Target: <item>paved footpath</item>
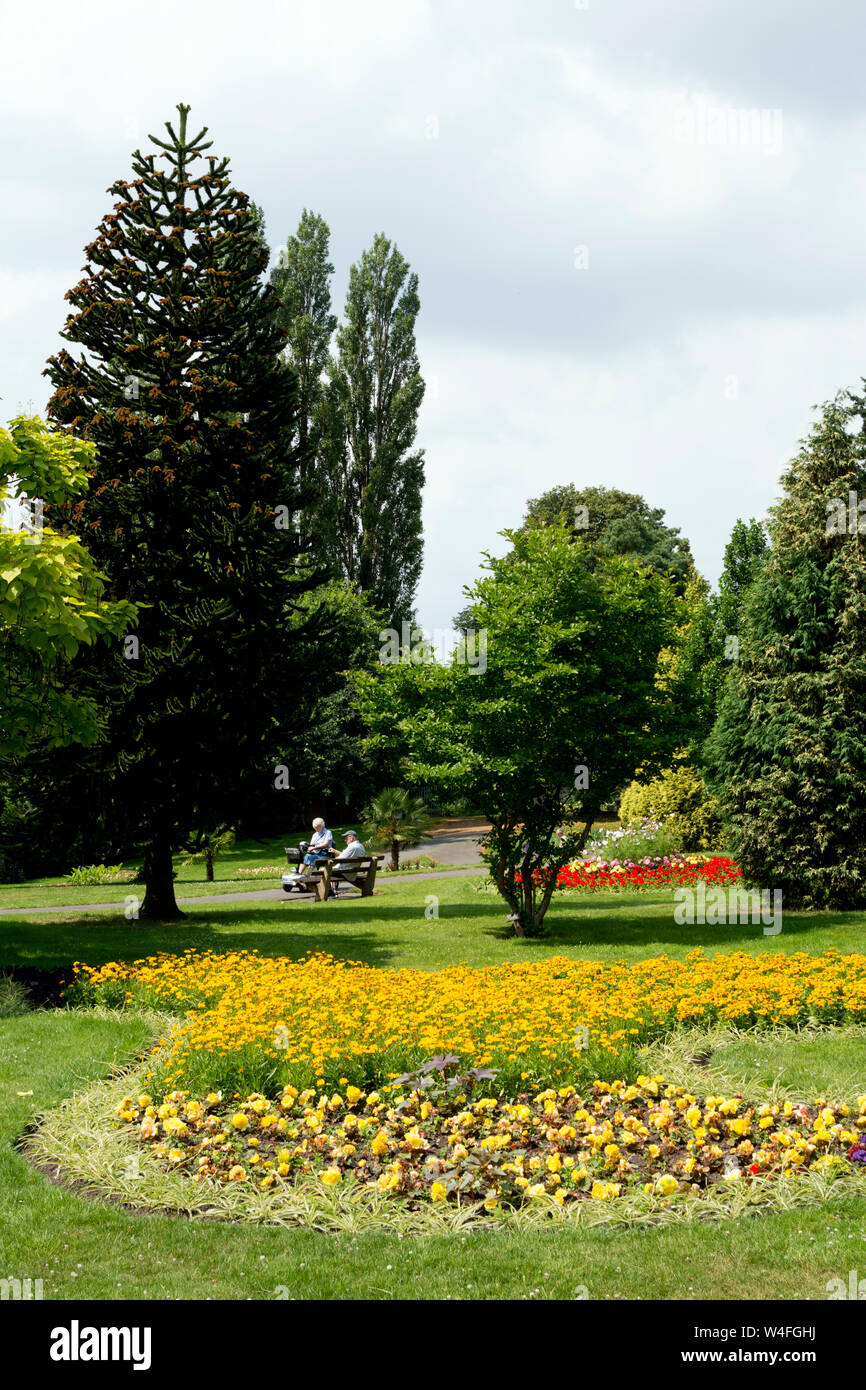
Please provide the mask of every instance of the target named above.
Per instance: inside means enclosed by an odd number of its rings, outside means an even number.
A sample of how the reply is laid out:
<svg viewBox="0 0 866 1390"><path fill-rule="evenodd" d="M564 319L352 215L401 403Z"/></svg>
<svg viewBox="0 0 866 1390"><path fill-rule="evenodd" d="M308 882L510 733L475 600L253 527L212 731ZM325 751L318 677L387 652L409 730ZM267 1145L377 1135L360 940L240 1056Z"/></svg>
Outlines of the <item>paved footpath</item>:
<svg viewBox="0 0 866 1390"><path fill-rule="evenodd" d="M475 875L486 870L480 860L478 848L480 837L489 827L483 818L451 818L437 827L418 847L405 852L406 859L425 854L443 865L477 864L477 867L405 874L394 880L392 875L380 871L378 882L397 881L401 883L429 879ZM215 905L232 902L285 900L287 904L313 901L309 894L287 893L281 888L177 898L178 905ZM54 905L0 908L0 914L45 913L84 913L98 911L125 911L125 901L58 906Z"/></svg>
<svg viewBox="0 0 866 1390"><path fill-rule="evenodd" d="M287 893L281 888L178 898L177 905L218 905L230 902L285 901L287 905L315 901L310 894ZM0 914L18 915L22 914L85 913L105 911L125 911L125 901L99 903L9 907L0 909ZM427 880L468 876L477 876L483 871L483 865L473 868L455 869L438 872L415 872L398 875L382 874L376 881L403 883ZM352 893L351 897L361 901L358 893Z"/></svg>

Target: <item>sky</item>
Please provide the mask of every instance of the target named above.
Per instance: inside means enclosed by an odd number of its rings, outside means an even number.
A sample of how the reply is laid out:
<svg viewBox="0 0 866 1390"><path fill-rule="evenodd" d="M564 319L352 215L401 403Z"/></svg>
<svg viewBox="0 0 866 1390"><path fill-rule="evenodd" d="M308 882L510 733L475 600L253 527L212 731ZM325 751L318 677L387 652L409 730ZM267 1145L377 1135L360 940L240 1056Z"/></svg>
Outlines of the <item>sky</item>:
<svg viewBox="0 0 866 1390"><path fill-rule="evenodd" d="M110 203L105 190L183 100L231 162L234 180L263 208L274 257L308 206L331 226L335 310L342 308L349 265L384 230L419 274L418 350L428 389L418 429L426 460L424 567L417 616L427 630L448 629L486 551L503 552L502 529L519 525L529 499L560 483L639 491L688 537L700 572L715 583L735 520L763 516L778 494L778 477L810 425L816 405L866 375L865 174L866 94L861 71L866 15L859 0L598 0L364 0L248 0L242 5L210 1L14 5L0 1L0 418L46 407L45 359L61 345L65 291L79 279L84 248Z"/></svg>

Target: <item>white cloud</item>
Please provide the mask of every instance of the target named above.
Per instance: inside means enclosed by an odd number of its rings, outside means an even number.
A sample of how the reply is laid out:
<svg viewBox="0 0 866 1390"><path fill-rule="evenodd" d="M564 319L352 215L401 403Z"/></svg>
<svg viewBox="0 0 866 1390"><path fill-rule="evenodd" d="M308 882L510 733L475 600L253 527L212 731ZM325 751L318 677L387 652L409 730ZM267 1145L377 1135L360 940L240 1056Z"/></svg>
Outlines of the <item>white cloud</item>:
<svg viewBox="0 0 866 1390"><path fill-rule="evenodd" d="M576 7L528 0L373 0L362 6L347 0L248 0L241 8L224 0L155 0L144 10L93 0L82 10L52 1L4 15L0 116L5 138L0 237L0 394L9 413L49 394L41 372L67 313L62 293L77 279L83 248L108 205L105 187L129 170L129 152L186 100L231 161L237 181L264 207L272 246L281 244L307 205L331 221L338 308L350 264L379 229L394 237L420 276L419 345L425 374L439 379L425 406L419 442L427 448L426 565L418 612L427 627L443 627L460 605L460 589L501 527L519 523L526 500L557 482L600 483L641 491L690 537L700 567L715 577L733 520L764 511L814 402L859 379L863 366L862 239L866 186L861 166L866 107L858 65L865 22L856 0L828 0L820 12L775 0L704 6L685 0ZM771 112L756 140L708 138L707 112ZM577 245L588 247L588 269L575 269Z"/></svg>

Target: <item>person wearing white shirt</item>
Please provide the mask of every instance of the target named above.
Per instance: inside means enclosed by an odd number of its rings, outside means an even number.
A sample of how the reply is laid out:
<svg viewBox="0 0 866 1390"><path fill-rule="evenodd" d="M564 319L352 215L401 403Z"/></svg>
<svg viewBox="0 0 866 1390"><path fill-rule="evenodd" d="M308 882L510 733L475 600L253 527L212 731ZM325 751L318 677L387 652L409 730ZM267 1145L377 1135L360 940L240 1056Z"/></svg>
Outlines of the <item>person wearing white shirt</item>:
<svg viewBox="0 0 866 1390"><path fill-rule="evenodd" d="M347 842L345 847L337 856L337 861L342 861L351 859L362 858L366 857L366 850L354 831L350 830L345 832L344 837Z"/></svg>
<svg viewBox="0 0 866 1390"><path fill-rule="evenodd" d="M327 829L323 818L316 818L312 823L314 833L304 856L304 864L311 867L326 861L333 849L333 836L331 831Z"/></svg>

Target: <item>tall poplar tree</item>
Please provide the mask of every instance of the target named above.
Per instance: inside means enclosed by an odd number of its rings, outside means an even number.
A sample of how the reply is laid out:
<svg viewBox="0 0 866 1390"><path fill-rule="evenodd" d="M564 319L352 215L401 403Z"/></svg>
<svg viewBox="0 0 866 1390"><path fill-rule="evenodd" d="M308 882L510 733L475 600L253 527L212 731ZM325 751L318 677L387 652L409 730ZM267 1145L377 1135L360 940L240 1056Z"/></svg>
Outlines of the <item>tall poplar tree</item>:
<svg viewBox="0 0 866 1390"><path fill-rule="evenodd" d="M188 106L180 105L177 131L167 122L168 140L150 138L160 152L133 155L134 178L113 184L114 203L87 249L83 279L66 295L73 307L63 335L85 351L75 357L65 349L49 360L52 419L73 435L97 444L90 490L69 511L69 522L111 580L115 597L142 604L136 628L101 662L85 660L79 677L107 711L107 741L101 746L100 795L115 803L120 820L134 823L144 858L144 917L181 916L175 900L171 856L193 829L205 831L231 821L238 782L249 769L262 764L280 712L292 702L295 600L315 583L300 534L285 521L303 509L296 377L280 356L286 337L276 321L277 295L261 281L269 259L256 209L231 183L228 159L207 154L206 130L187 136Z"/></svg>
<svg viewBox="0 0 866 1390"><path fill-rule="evenodd" d="M325 413L323 455L333 527L331 547L334 570L352 582L397 626L410 618L422 563L421 497L424 479L423 452L414 448L418 414L425 390L416 353L415 324L419 310L418 279L396 247L381 233L350 271L344 322L336 332L336 354L331 363L329 387L323 407Z"/></svg>
<svg viewBox="0 0 866 1390"><path fill-rule="evenodd" d="M325 374L329 361L331 340L337 325L337 318L331 311L330 281L335 269L329 258L330 230L321 216L304 209L296 233L288 238L277 265L271 272L270 282L280 300L277 319L287 336L285 356L297 375L298 383L297 426L300 440L306 447L302 452L302 467L309 468L317 455L321 425L320 408Z"/></svg>
<svg viewBox="0 0 866 1390"><path fill-rule="evenodd" d="M727 679L719 716L707 746L709 780L720 801L729 841L748 881L758 887L783 889L783 907L848 908L866 903L866 533L866 468L863 437L849 432L851 410L839 398L827 405L784 476L784 494L772 512L769 527L771 546L746 594L739 620L740 655Z"/></svg>

